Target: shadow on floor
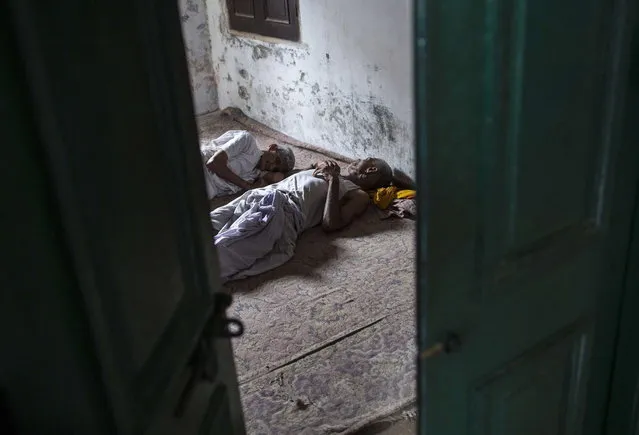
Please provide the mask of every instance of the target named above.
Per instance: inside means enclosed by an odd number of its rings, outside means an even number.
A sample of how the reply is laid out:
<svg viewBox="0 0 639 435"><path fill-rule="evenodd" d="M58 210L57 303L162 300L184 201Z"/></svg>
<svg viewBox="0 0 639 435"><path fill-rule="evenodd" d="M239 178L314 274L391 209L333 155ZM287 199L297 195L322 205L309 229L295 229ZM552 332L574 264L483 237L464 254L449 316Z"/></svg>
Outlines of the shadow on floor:
<svg viewBox="0 0 639 435"><path fill-rule="evenodd" d="M343 260L344 249L341 242L347 239L367 239L372 236L394 231L402 224L398 219L392 219L381 220L371 205L368 210L348 227L333 233L326 233L319 227L312 228L304 232L298 240L294 256L290 261L275 269L256 276L246 278L241 280L229 282L225 286L233 292L242 293L247 293L256 288L261 283L268 281L273 281L287 277L303 277L321 279L325 271L325 267L334 261ZM377 238L372 238L366 243L376 243Z"/></svg>

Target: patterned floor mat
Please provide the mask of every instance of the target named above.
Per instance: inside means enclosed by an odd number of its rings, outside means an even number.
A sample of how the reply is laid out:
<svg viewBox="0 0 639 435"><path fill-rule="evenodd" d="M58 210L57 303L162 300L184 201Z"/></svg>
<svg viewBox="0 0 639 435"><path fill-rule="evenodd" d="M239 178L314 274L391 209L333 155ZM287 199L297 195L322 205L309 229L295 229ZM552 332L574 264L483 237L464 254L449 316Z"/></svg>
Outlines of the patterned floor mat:
<svg viewBox="0 0 639 435"><path fill-rule="evenodd" d="M243 320L246 333L233 343L247 430L250 435L269 434L273 435L347 433L375 420L396 413L415 401L416 355L415 330L415 222L407 220L381 220L372 208L344 231L328 235L317 228L305 232L299 240L294 258L280 268L259 276L227 284L235 301L228 314ZM304 168L326 156L279 133L271 131L236 111L224 111L198 118L201 143L206 144L226 130L249 129L257 136L259 146L265 149L272 142L291 144L297 157L297 168ZM230 197L212 201L212 207L228 202Z"/></svg>

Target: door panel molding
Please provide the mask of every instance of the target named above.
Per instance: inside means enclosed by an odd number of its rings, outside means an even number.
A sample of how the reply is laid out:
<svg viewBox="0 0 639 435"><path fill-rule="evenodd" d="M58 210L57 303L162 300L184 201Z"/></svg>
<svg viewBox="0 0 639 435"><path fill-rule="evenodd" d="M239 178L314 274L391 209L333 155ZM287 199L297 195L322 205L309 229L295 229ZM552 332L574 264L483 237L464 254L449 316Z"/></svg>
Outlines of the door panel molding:
<svg viewBox="0 0 639 435"><path fill-rule="evenodd" d="M567 46L579 38L581 47L571 56L553 55L549 44L544 44L560 27L556 22L545 30L527 24L529 20L538 20L543 13L543 5L522 0L497 0L481 3L483 17L481 127L476 172L478 178L476 196L475 269L480 278L474 291L477 299L502 289L512 275L524 272L534 263L540 271L552 268L561 259L572 256L598 241L597 232L601 230L597 211L603 207L603 176L608 160L598 161L599 156L609 154L610 142L599 136L597 122L584 122L588 115L570 116L567 111L573 108L593 107L593 120L602 112L597 85L602 83L596 66L600 55L588 56L589 51L598 53L600 32L591 32L585 37L573 36L562 43ZM600 3L588 0L580 9L584 21L596 15ZM554 143L535 141L535 122L542 120L540 127ZM571 100L551 100L557 83L570 90L563 93ZM568 136L578 144L579 152L572 154L565 150L553 153L553 149L565 149ZM549 179L527 184L530 174L541 173L550 168ZM574 68L573 63L584 64L585 78L575 79L570 73ZM574 13L565 7L558 13L569 16ZM534 75L535 79L524 88L524 79ZM540 100L536 93L548 97L548 102ZM537 65L546 60L545 71Z"/></svg>
<svg viewBox="0 0 639 435"><path fill-rule="evenodd" d="M584 383L587 377L590 341L590 334L581 322L569 326L542 343L530 349L524 354L504 364L480 380L472 387L471 408L470 414L473 424L468 434L477 435L538 434L577 435L581 433L585 400L583 395ZM532 400L537 406L533 409L526 405L516 410L517 398L527 395L528 404ZM558 394L553 395L553 389L558 384L563 384ZM509 417L517 417L516 422L509 421Z"/></svg>
<svg viewBox="0 0 639 435"><path fill-rule="evenodd" d="M517 373L533 373L537 363L505 368L503 364L529 352L579 320L585 335L583 345L547 347L539 361L559 361L550 377L579 380L565 392L559 384L553 393L557 403L565 403L571 414L563 427L547 425L548 433L600 433L603 421L616 311L619 305L629 223L627 200L634 197L634 186L637 150L618 141L625 82L616 75L625 68L622 61L627 45L623 37L623 0L611 4L603 0L467 2L452 0L442 3L417 0L416 43L418 102L418 199L420 203L418 264L427 276L419 278L419 350L424 351L451 331L461 336L462 345L458 353L420 362L420 430L448 434L488 431L486 420L473 411L475 384L501 367L501 391L517 391ZM513 434L519 429L516 417L530 415L523 406L504 411L504 418L513 418ZM535 401L533 383L527 400ZM541 410L554 408L538 401Z"/></svg>

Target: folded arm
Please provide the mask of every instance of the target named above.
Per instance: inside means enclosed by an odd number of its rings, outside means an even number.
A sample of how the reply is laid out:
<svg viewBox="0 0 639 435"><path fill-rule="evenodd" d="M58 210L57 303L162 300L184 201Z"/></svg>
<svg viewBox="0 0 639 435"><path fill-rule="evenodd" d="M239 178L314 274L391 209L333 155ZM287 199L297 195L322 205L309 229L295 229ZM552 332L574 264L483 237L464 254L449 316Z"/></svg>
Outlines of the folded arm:
<svg viewBox="0 0 639 435"><path fill-rule="evenodd" d="M207 169L219 176L221 178L245 190L251 189L252 185L248 182L237 175L228 167L228 154L222 150L218 150L208 161L206 164Z"/></svg>
<svg viewBox="0 0 639 435"><path fill-rule="evenodd" d="M330 176L328 179L329 186L322 221L322 227L324 231L331 232L344 228L365 211L369 203L370 199L367 193L359 189L351 191L345 194L341 201L339 198L339 176Z"/></svg>
<svg viewBox="0 0 639 435"><path fill-rule="evenodd" d="M284 174L280 172L266 172L261 178L261 180L264 185L268 185L280 182L281 181L285 178Z"/></svg>

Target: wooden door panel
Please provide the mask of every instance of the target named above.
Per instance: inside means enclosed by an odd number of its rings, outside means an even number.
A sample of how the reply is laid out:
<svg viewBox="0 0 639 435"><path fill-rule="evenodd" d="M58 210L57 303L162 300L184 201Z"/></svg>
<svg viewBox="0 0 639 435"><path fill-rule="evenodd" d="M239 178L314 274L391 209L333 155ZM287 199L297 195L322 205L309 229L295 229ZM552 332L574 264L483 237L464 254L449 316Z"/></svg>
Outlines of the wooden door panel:
<svg viewBox="0 0 639 435"><path fill-rule="evenodd" d="M207 408L208 411L204 417L198 433L204 435L214 435L219 433L219 428L224 427L232 427L231 411L229 406L228 393L226 388L222 383L215 386L213 393L210 396Z"/></svg>
<svg viewBox="0 0 639 435"><path fill-rule="evenodd" d="M108 349L114 381L126 397L117 401L124 419L134 428L144 427L177 369L181 369L211 308L210 289L201 277L203 270L196 252L203 242L193 228L193 222L197 220L190 192L202 188L189 182L185 167L186 155L197 152L197 138L192 136L192 148L175 147L183 138L175 112L156 113L158 85L141 59L148 59L147 47L124 30L134 33L137 25L136 16L119 20L120 31L113 35L109 26L103 30L110 33L109 47L95 47L101 50L95 66L109 75L102 80L102 86L109 91L102 96L101 104L114 110L105 110L101 117L83 120L60 118L85 130L84 137L95 137L91 147L79 135L51 153L61 153L71 175L68 184L60 186L70 200L68 207L80 213L75 230L85 248L86 258L94 275L96 301L88 307L100 334L101 345ZM57 99L82 106L90 106L80 95L54 95ZM82 84L67 76L60 81L70 80L79 88ZM119 64L126 61L128 68L119 68ZM109 21L106 12L100 19ZM108 152L99 149L108 146Z"/></svg>
<svg viewBox="0 0 639 435"><path fill-rule="evenodd" d="M511 242L517 246L533 243L541 237L547 236L591 217L591 201L596 183L596 174L592 166L601 143L597 121L601 114L599 110L601 86L597 38L600 26L596 8L600 2L590 0L585 2L578 1L564 2L550 14L544 2L527 2L516 9L520 16L513 31L519 44L513 68L517 83L510 112L511 123L509 134L511 139L509 156L511 197L512 222L518 222L518 226L512 226Z"/></svg>
<svg viewBox="0 0 639 435"><path fill-rule="evenodd" d="M266 21L288 24L292 23L291 22L290 17L290 9L289 0L266 0L263 2L264 8L264 16Z"/></svg>
<svg viewBox="0 0 639 435"><path fill-rule="evenodd" d="M254 18L255 14L254 7L254 0L234 0L229 3L230 9L230 13L237 16L249 18Z"/></svg>
<svg viewBox="0 0 639 435"><path fill-rule="evenodd" d="M94 212L87 216L87 225L98 233L113 235L107 240L93 242L102 244L95 247L101 256L99 268L104 285L102 297L109 311L121 313L118 315L108 315L109 329L123 332L127 345L118 352L125 368L131 366L134 372L144 367L182 303L193 303L184 299L184 295L196 288L193 279L194 272L189 265L189 258L180 240L182 223L178 211L183 205L176 201L174 188L166 183L166 175L173 173L168 159L157 146L156 132L150 129L144 133L152 140L112 147L112 160L106 168L97 163L89 165L102 176L109 178L109 184L97 185L94 193L100 204L95 203ZM138 114L132 113L127 116L141 127L148 121ZM157 180L153 189L149 189L145 184L146 180ZM155 219L150 219L145 210L154 210Z"/></svg>
<svg viewBox="0 0 639 435"><path fill-rule="evenodd" d="M445 3L417 1L417 45L417 89L422 91L417 112L425 118L418 149L420 189L418 194L424 211L420 216L420 265L425 271L421 299L420 348L425 350L453 330L463 341L459 353L421 362L420 388L426 399L419 418L426 431L444 434L581 434L581 427L594 433L603 419L604 394L588 396L589 391L602 391L601 379L607 379L608 360L598 357L597 373L587 377L592 355L612 346L610 314L601 312L601 299L619 298L621 275L615 265L624 254L630 220L620 214L633 194L620 186L638 174L618 156L631 154L616 140L613 128L620 111L624 82L616 77L617 65L625 49L617 35L624 26L624 1L612 6L601 0L556 2L519 0L470 2L452 0ZM586 402L592 413L582 412Z"/></svg>
<svg viewBox="0 0 639 435"><path fill-rule="evenodd" d="M582 391L587 371L587 362L590 355L588 351L588 337L584 332L570 328L556 335L522 355L492 371L474 386L470 395L470 405L472 426L469 433L473 435L579 435L582 423L582 414L584 403Z"/></svg>
<svg viewBox="0 0 639 435"><path fill-rule="evenodd" d="M12 25L18 37L43 144L41 159L46 166L56 200L81 294L76 296L91 327L84 333L92 339L92 351L101 371L94 374L104 387L111 416L119 434L140 434L150 425L164 399L186 365L213 310L213 293L220 291L206 198L177 4L167 8L146 0L137 1L125 15L120 4L109 2L62 3L45 7L29 1L11 2ZM210 352L226 371L225 384L230 385L235 373L229 348L224 353ZM234 409L240 408L238 394L227 387ZM236 413L234 433L242 433L241 414Z"/></svg>
<svg viewBox="0 0 639 435"><path fill-rule="evenodd" d="M176 402L171 402L163 411L158 419L150 426L144 435L173 435L177 434L200 435L211 435L223 433L231 433L232 430L237 430L233 432L241 435L242 431L234 427L228 392L228 388L222 383L201 382L195 389L183 413L179 416L175 415Z"/></svg>
<svg viewBox="0 0 639 435"><path fill-rule="evenodd" d="M599 53L597 1L575 2L574 7L562 6L548 18L547 4L522 0L502 0L487 3L484 11L483 80L481 141L477 165L479 206L476 241L476 267L481 276L480 285L483 293L519 287L517 276L527 276L562 264L597 241L597 211L603 206L600 199L605 150L600 127L602 84Z"/></svg>
<svg viewBox="0 0 639 435"><path fill-rule="evenodd" d="M215 380L211 381L201 379L196 383L191 395L184 403L180 403L180 398L189 379L192 374L190 370L185 371L178 382L174 386L172 394L166 395L170 400L163 402L163 409L159 412L158 416L144 435L163 435L186 434L212 435L226 433L240 435L245 433L243 425L237 381L234 374L233 356L231 346L220 339L214 341L215 352L219 359L219 364L209 366L210 374ZM182 411L176 414L178 408Z"/></svg>
<svg viewBox="0 0 639 435"><path fill-rule="evenodd" d="M601 28L594 16L596 2L575 2L574 7L562 6L557 13L549 14L544 3L521 0L502 0L486 3L484 28L483 63L484 91L481 116L483 120L479 156L479 184L483 213L479 223L483 228L482 241L487 263L500 263L504 257L514 258L522 253L543 249L548 244L560 244L565 236L573 244L580 228L583 236L589 237L598 203L598 183L603 167L594 165L598 157L603 155L603 143L596 119L601 113L601 69L597 64L598 58L590 53L599 53L595 31L582 22L592 23L595 30ZM572 32L558 33L568 25ZM577 41L579 46L568 51Z"/></svg>

